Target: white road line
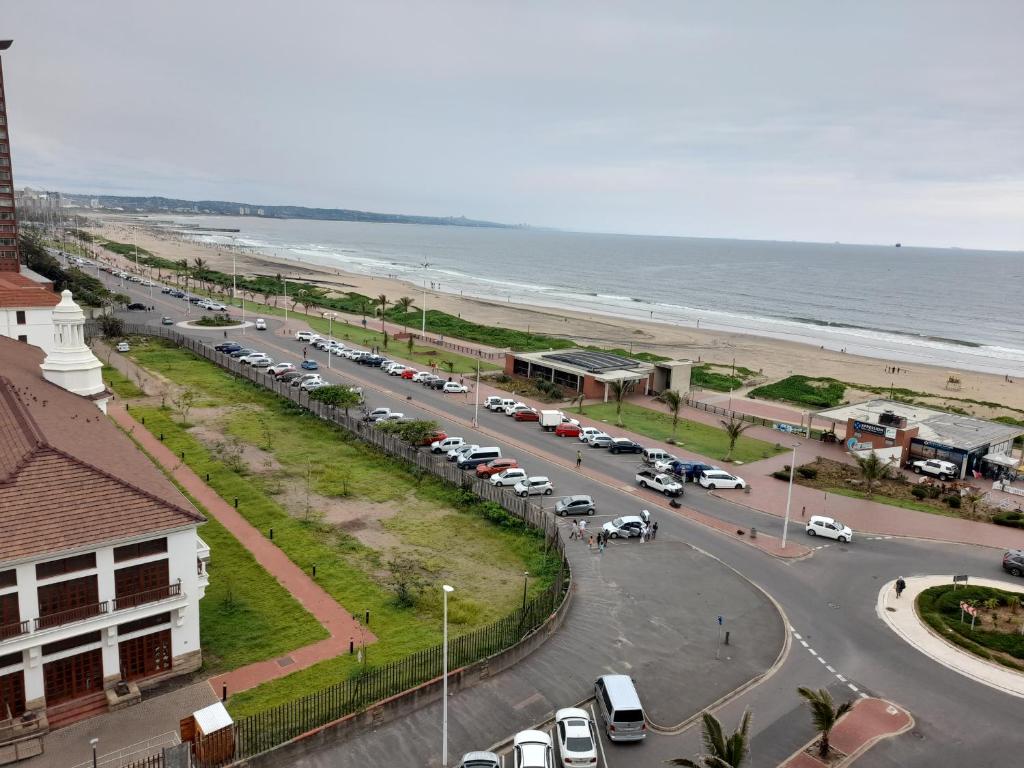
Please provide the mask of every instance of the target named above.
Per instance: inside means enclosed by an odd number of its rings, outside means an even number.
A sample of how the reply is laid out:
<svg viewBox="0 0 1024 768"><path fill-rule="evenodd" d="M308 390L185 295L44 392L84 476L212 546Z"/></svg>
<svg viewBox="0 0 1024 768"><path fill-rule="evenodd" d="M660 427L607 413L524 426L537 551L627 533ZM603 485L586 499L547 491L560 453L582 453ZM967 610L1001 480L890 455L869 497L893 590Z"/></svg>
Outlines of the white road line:
<svg viewBox="0 0 1024 768"><path fill-rule="evenodd" d="M796 630L792 630L794 635L795 639L800 640L802 639L800 634L795 631Z"/></svg>
<svg viewBox="0 0 1024 768"><path fill-rule="evenodd" d="M603 740L602 735L600 732L601 728L598 724L598 719L594 710L594 705L592 702L589 707L592 722L595 724L595 730L598 730L597 737L598 746L601 753L601 759L600 764L607 766L608 765L603 745Z"/></svg>
<svg viewBox="0 0 1024 768"><path fill-rule="evenodd" d="M859 690L856 686L851 683L847 683L849 689L853 691L854 692L859 692Z"/></svg>
<svg viewBox="0 0 1024 768"><path fill-rule="evenodd" d="M819 656L818 659L821 664L826 665L826 661L821 657Z"/></svg>
<svg viewBox="0 0 1024 768"><path fill-rule="evenodd" d="M809 652L810 653L814 656L818 656L817 652L814 649L808 648Z"/></svg>
<svg viewBox="0 0 1024 768"><path fill-rule="evenodd" d="M860 694L859 692L859 697L864 699L868 698L868 695L865 693L861 692Z"/></svg>
<svg viewBox="0 0 1024 768"><path fill-rule="evenodd" d="M836 670L829 665L826 665L826 669L831 673L836 674Z"/></svg>
<svg viewBox="0 0 1024 768"><path fill-rule="evenodd" d="M836 678L842 682L847 682L847 679L842 675L838 673L836 673Z"/></svg>
<svg viewBox="0 0 1024 768"><path fill-rule="evenodd" d="M805 641L801 639L800 642L803 647L808 648L809 648L809 644Z"/></svg>

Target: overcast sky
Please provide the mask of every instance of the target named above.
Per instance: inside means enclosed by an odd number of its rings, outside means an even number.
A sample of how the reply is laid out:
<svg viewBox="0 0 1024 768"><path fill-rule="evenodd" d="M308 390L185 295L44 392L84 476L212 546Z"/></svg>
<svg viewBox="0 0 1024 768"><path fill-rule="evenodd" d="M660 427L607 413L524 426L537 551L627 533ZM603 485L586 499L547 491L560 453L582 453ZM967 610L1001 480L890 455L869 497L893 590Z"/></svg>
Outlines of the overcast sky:
<svg viewBox="0 0 1024 768"><path fill-rule="evenodd" d="M590 231L1024 249L1024 2L875 2L621 2L499 1L177 0L173 2L5 0L0 35L16 41L3 57L16 184L70 191L154 195L468 217Z"/></svg>

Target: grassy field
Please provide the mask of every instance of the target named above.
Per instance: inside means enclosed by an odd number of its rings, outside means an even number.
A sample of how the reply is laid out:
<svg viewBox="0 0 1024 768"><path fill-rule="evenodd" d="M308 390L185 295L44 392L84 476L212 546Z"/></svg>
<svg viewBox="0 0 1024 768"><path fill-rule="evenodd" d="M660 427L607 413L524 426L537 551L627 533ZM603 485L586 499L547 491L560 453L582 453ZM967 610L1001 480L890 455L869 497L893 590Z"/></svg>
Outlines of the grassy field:
<svg viewBox="0 0 1024 768"><path fill-rule="evenodd" d="M676 434L677 444L687 450L709 458L714 461L721 461L728 451L728 439L724 429L680 418ZM672 415L624 402L622 409L624 428L662 442L672 435ZM781 452L774 444L742 435L737 442L732 456L733 460L748 463L770 457ZM611 433L615 433L616 403L603 403L598 405L586 405L583 414L592 419L607 421Z"/></svg>
<svg viewBox="0 0 1024 768"><path fill-rule="evenodd" d="M210 475L210 486L231 504L237 496L241 513L259 530L275 529L275 541L294 562L309 573L316 563L318 583L341 604L355 613L372 612L371 628L380 640L370 650L371 661L384 663L440 641L440 597L430 588L415 609L399 608L383 580L386 555L316 514L304 519L277 497L283 487L306 488L326 500L351 499L371 510L377 505L392 505L393 513L381 522L384 532L419 559L428 583L451 582L458 590L449 604L449 620L456 633L472 630L513 610L522 598L522 571L532 573L528 590L534 595L546 587L558 562L544 556L542 541L533 534L510 531L484 519L480 503L467 501L460 492L429 477L417 477L407 467L372 450L292 405L183 351L153 341L135 346L132 354L141 364L199 392L201 407L218 409L217 419L227 435L265 452L280 468L271 473L242 470L183 428L174 413L154 407L132 409L155 435L163 432L166 446L176 453L184 452L189 466L201 476ZM317 688L355 664L344 658L325 663L327 668L292 675L232 698L231 708L236 714L253 711Z"/></svg>
<svg viewBox="0 0 1024 768"><path fill-rule="evenodd" d="M829 378L816 378L799 375L794 375L781 380L755 388L749 393L750 397L783 401L816 408L827 408L834 407L842 403L847 385L843 382Z"/></svg>
<svg viewBox="0 0 1024 768"><path fill-rule="evenodd" d="M103 365L102 372L103 378L109 389L122 398L133 398L142 396L144 394L140 388L117 369L111 366Z"/></svg>
<svg viewBox="0 0 1024 768"><path fill-rule="evenodd" d="M861 500L886 504L897 507L951 517L960 517L957 510L936 505L931 505L917 500L905 499L878 493L874 493L871 499L867 499L863 491L845 487L828 486L823 489L828 493L844 496Z"/></svg>

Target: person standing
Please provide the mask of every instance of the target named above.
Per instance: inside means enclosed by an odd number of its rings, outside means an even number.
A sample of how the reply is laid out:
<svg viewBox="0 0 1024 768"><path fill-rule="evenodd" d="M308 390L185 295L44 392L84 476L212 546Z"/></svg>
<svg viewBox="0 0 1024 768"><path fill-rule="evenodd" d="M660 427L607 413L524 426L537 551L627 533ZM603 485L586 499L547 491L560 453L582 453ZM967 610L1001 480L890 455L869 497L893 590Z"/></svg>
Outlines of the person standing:
<svg viewBox="0 0 1024 768"><path fill-rule="evenodd" d="M579 535L579 527L578 522L574 520L572 526L570 536L570 540L576 539Z"/></svg>
<svg viewBox="0 0 1024 768"><path fill-rule="evenodd" d="M598 534L598 551L599 555L603 554L606 544L606 540L604 534Z"/></svg>
<svg viewBox="0 0 1024 768"><path fill-rule="evenodd" d="M643 543L646 541L647 535L647 531L648 529L646 523L642 523L640 530L640 542Z"/></svg>
<svg viewBox="0 0 1024 768"><path fill-rule="evenodd" d="M651 538L653 541L656 537L658 529L658 522L656 521L652 524L651 534Z"/></svg>
<svg viewBox="0 0 1024 768"><path fill-rule="evenodd" d="M582 454L581 450L577 450L576 459L576 469L580 469L582 461Z"/></svg>
<svg viewBox="0 0 1024 768"><path fill-rule="evenodd" d="M587 524L586 520L581 520L579 523L579 534L581 539L585 538Z"/></svg>
<svg viewBox="0 0 1024 768"><path fill-rule="evenodd" d="M896 597L900 598L902 593L906 587L906 583L902 576L899 576L895 583Z"/></svg>
<svg viewBox="0 0 1024 768"><path fill-rule="evenodd" d="M307 357L307 347L304 346L303 349L303 359L305 360Z"/></svg>

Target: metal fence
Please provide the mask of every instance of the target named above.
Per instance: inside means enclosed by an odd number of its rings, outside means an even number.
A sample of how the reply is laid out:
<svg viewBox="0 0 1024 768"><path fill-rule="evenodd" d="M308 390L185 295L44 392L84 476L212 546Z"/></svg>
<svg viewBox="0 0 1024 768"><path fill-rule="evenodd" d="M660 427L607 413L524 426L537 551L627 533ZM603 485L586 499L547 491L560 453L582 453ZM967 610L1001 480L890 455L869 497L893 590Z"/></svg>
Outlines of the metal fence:
<svg viewBox="0 0 1024 768"><path fill-rule="evenodd" d="M246 366L200 341L172 329L125 323L124 334L162 337L297 404L319 418L334 423L385 454L402 459L424 471L499 506L543 535L547 552L558 561L558 570L550 587L507 616L491 624L449 641L449 670L455 670L479 662L518 643L544 625L562 603L571 580L564 552L564 543L555 520L540 505L497 488L460 469L441 455L434 455L403 442L399 437L375 429L359 415L310 399L309 394L278 380L264 371ZM228 765L265 752L311 730L442 676L443 646L437 645L384 665L365 668L353 678L339 682L327 688L237 721L231 729L195 741L193 759L206 768ZM135 764L130 768L159 768L165 764L159 758ZM97 334L97 328L87 323L87 335Z"/></svg>
<svg viewBox="0 0 1024 768"><path fill-rule="evenodd" d="M683 400L684 404L695 409L725 416L729 418L773 429L779 424L788 424L797 428L797 425L777 419L767 419L740 412L691 399L689 396L685 396Z"/></svg>

